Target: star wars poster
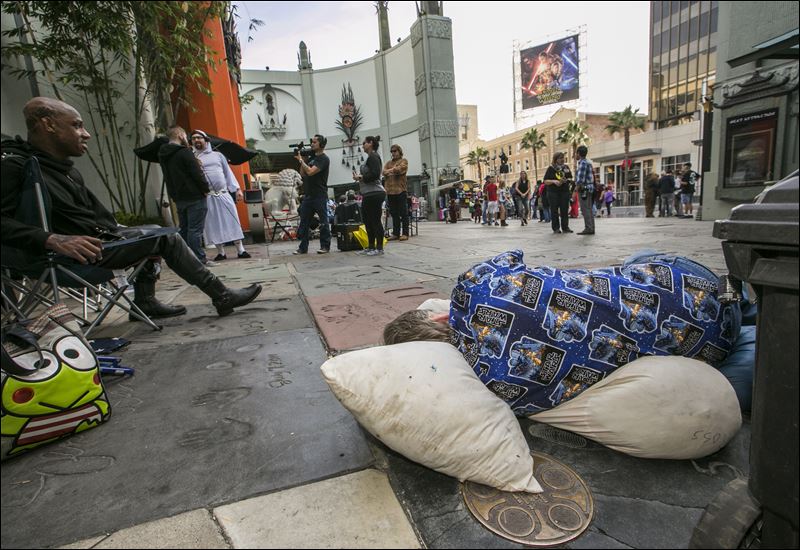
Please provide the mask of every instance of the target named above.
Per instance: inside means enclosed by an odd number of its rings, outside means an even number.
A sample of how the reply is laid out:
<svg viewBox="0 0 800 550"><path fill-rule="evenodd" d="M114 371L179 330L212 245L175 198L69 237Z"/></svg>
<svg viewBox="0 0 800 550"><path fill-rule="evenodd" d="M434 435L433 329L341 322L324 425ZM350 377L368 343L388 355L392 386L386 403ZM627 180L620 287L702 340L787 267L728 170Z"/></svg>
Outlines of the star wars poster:
<svg viewBox="0 0 800 550"><path fill-rule="evenodd" d="M573 100L579 98L579 72L578 35L574 35L520 51L522 98L522 109L528 109Z"/></svg>

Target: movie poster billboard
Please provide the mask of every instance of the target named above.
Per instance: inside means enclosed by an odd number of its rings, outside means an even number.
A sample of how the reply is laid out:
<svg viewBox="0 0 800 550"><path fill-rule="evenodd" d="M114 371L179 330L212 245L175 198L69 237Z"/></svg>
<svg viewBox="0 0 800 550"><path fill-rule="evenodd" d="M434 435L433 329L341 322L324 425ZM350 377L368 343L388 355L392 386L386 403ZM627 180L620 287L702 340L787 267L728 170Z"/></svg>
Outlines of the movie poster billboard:
<svg viewBox="0 0 800 550"><path fill-rule="evenodd" d="M522 102L522 110L578 99L579 95L579 69L578 34L564 38L556 40L549 43L525 49L520 51Z"/></svg>
<svg viewBox="0 0 800 550"><path fill-rule="evenodd" d="M765 111L735 117L727 119L727 140L725 152L726 157L724 187L728 188L761 185L765 182L773 179L772 169L774 162L778 117L778 109L770 109Z"/></svg>

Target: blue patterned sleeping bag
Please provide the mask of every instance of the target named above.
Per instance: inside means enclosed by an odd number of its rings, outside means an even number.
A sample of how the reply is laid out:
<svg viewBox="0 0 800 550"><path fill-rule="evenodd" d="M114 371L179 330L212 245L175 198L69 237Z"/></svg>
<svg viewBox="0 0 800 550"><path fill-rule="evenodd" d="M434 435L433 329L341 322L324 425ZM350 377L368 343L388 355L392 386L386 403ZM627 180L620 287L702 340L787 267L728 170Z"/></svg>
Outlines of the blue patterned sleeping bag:
<svg viewBox="0 0 800 550"><path fill-rule="evenodd" d="M547 267L526 267L521 250L513 250L477 265L461 275L451 297L450 324L453 328L453 342L486 386L510 405L516 414L525 415L549 409L576 396L621 366L645 355L677 355L695 358L715 366L726 357L739 331L737 305L722 305L717 299L717 281L706 275L706 269L686 259L675 262L654 260L611 268L587 270L564 270Z"/></svg>

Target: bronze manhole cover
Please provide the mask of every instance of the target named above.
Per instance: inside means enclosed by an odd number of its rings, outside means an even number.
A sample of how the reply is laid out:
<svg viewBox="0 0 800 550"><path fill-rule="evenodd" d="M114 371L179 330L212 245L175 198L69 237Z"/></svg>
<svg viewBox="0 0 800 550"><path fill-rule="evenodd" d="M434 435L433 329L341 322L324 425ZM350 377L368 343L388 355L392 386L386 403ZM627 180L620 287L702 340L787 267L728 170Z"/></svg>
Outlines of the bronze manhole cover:
<svg viewBox="0 0 800 550"><path fill-rule="evenodd" d="M506 492L469 481L462 483L462 493L468 509L487 529L507 539L526 545L544 547L562 544L578 537L590 524L593 514L593 499L590 491L584 482L571 468L543 453L532 451L534 462L534 475L544 489L544 493Z"/></svg>

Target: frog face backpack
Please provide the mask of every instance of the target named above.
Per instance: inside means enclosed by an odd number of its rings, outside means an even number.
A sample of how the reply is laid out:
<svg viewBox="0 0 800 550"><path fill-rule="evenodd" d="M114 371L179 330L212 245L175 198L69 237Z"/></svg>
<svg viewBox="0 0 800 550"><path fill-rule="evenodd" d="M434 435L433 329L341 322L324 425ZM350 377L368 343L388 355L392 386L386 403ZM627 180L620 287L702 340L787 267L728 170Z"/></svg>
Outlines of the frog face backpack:
<svg viewBox="0 0 800 550"><path fill-rule="evenodd" d="M13 325L3 330L2 363L1 451L3 461L40 446L97 426L109 419L111 410L101 378L97 356L80 333L77 321L63 304L56 304L28 326Z"/></svg>

